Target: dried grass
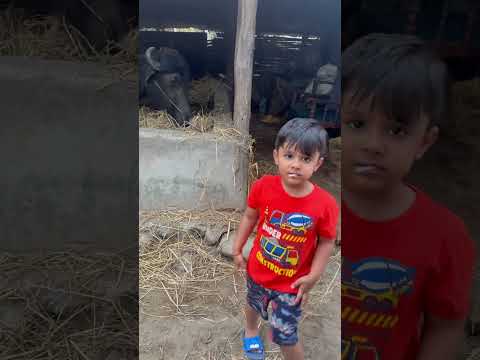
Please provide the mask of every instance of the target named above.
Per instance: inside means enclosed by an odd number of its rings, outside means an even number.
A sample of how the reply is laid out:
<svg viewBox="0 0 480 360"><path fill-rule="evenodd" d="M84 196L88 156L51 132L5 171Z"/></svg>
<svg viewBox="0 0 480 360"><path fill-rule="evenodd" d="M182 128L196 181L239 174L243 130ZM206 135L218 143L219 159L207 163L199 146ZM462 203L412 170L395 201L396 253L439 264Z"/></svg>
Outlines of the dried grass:
<svg viewBox="0 0 480 360"><path fill-rule="evenodd" d="M120 292L114 295L119 286L125 286L124 280L136 274L135 264L118 254L99 253L94 256L72 251L55 253L39 256L16 256L4 254L0 261L0 271L2 275L2 288L0 295L2 310L16 308L15 314L16 320L13 326L5 326L0 323L0 359L37 359L41 358L58 359L91 359L101 357L105 358L113 348L127 355L133 355L138 347L137 334L137 315L133 296L136 291L136 281L132 281L124 293ZM124 302L125 296L133 295L128 305Z"/></svg>
<svg viewBox="0 0 480 360"><path fill-rule="evenodd" d="M174 129L178 128L177 122L168 112L164 111L154 111L149 109L145 107L141 107L139 110L139 126L143 128L168 129Z"/></svg>
<svg viewBox="0 0 480 360"><path fill-rule="evenodd" d="M139 212L139 226L140 232L149 231L155 233L166 228L170 228L176 231L183 231L187 227L194 225L201 224L205 226L215 224L220 225L222 224L227 225L230 223L235 224L240 222L241 212L237 210L227 211L219 211L211 209L201 211L185 210L163 211L143 211Z"/></svg>
<svg viewBox="0 0 480 360"><path fill-rule="evenodd" d="M202 133L205 133L213 130L215 126L215 116L214 116L210 114L197 114L192 117L192 118L190 122L191 124L191 128Z"/></svg>
<svg viewBox="0 0 480 360"><path fill-rule="evenodd" d="M189 91L189 102L195 106L199 106L203 109L207 109L208 105L212 98L214 98L217 91L223 87L230 91L232 89L226 84L221 80L215 78L209 75L207 75L199 79L192 80ZM215 111L218 113L223 113L228 110L221 106L226 104L215 104Z"/></svg>
<svg viewBox="0 0 480 360"><path fill-rule="evenodd" d="M132 30L126 37L122 43L109 42L101 51L97 51L81 32L66 21L65 17L40 15L26 18L20 11L12 11L0 15L0 55L7 56L20 56L37 57L47 60L75 61L100 63L110 68L114 74L118 77L132 81L136 81L137 42L138 30Z"/></svg>
<svg viewBox="0 0 480 360"><path fill-rule="evenodd" d="M245 292L244 276L235 272L233 263L221 256L216 248L207 245L203 238L202 230L209 225L224 226L232 234L239 224L241 216L240 211L222 212L212 210L200 211L176 211L140 212L140 232L148 232L154 237L155 242L146 247L140 254L140 279L141 303L151 293L162 292L167 300L158 308L158 314L145 313L147 315L162 317L208 318L211 314L212 303L221 306L237 306L242 303ZM320 316L313 310L328 299L336 285L340 269L340 251L330 258L329 269L324 281L311 292L311 310L306 312L306 316ZM234 299L225 297L219 289L226 280L233 288Z"/></svg>
<svg viewBox="0 0 480 360"><path fill-rule="evenodd" d="M210 133L226 140L234 140L245 139L245 135L242 135L237 129L233 128L231 114L227 113L205 113L201 112L194 115L190 121L192 126L186 127L179 126L178 122L166 111L163 110L159 111L151 109L143 105L139 110L139 126L145 128L168 129L181 129L185 135L190 135L195 136L200 134L198 133Z"/></svg>
<svg viewBox="0 0 480 360"><path fill-rule="evenodd" d="M144 212L140 213L140 232L149 232L156 240L155 244L150 244L140 255L139 287L142 294L141 299L151 292L160 291L165 294L167 301L160 310L161 316L209 317L209 312L206 308L205 299L219 299L217 284L221 281L234 276L234 266L217 252L216 248L208 246L203 240L204 231L192 229L205 227L209 225L224 225L232 230L238 225L241 215L238 211L222 212L211 210L204 211L172 211Z"/></svg>

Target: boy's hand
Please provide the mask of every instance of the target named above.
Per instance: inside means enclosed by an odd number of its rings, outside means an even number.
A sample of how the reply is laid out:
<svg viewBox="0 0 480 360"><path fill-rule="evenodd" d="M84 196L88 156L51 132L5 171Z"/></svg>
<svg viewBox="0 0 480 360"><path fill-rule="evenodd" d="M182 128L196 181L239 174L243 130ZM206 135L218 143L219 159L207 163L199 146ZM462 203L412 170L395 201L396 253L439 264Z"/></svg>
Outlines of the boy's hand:
<svg viewBox="0 0 480 360"><path fill-rule="evenodd" d="M314 276L310 274L302 277L298 279L292 284L292 288L297 288L299 289L295 300L295 304L297 304L301 301L302 301L302 305L303 307L306 303L308 299L308 293L318 280L318 279L319 278Z"/></svg>
<svg viewBox="0 0 480 360"><path fill-rule="evenodd" d="M242 270L243 270L246 268L246 264L242 254L241 253L239 254L233 255L233 258L235 265L237 271Z"/></svg>

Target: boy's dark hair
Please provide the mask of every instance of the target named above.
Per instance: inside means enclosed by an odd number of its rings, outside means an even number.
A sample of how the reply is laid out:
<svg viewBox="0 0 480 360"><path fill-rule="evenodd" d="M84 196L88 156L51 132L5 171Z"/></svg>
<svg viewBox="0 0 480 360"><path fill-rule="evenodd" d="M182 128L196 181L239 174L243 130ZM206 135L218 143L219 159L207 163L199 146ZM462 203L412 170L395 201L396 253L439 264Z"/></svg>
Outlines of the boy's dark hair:
<svg viewBox="0 0 480 360"><path fill-rule="evenodd" d="M370 34L355 41L342 55L342 102L345 95L349 95L355 104L372 96L372 107L381 111L392 119L407 124L416 119L422 114L427 116L431 125L440 125L448 118L450 95L450 80L446 66L423 41L414 36L399 34Z"/></svg>
<svg viewBox="0 0 480 360"><path fill-rule="evenodd" d="M277 150L284 145L296 147L299 151L308 156L312 156L318 151L321 157L325 157L328 150L328 135L326 131L317 120L305 118L295 118L290 120L282 126L277 135L275 142L275 149Z"/></svg>

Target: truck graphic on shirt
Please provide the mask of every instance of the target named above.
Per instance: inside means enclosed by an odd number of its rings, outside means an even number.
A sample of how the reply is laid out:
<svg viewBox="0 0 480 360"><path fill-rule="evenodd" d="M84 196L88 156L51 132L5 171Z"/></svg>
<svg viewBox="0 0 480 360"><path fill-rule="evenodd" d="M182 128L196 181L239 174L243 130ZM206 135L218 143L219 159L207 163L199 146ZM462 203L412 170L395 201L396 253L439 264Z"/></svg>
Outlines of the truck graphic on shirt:
<svg viewBox="0 0 480 360"><path fill-rule="evenodd" d="M303 214L297 213L292 213L286 214L278 210L274 210L271 215L270 220L270 224L278 229L283 229L291 231L297 235L303 235L307 232L308 228L312 226L312 219L308 216Z"/></svg>
<svg viewBox="0 0 480 360"><path fill-rule="evenodd" d="M355 299L360 301L370 307L379 310L388 310L397 307L401 296L410 292L413 287L413 281L415 273L414 269L408 268L395 261L381 258L373 258L365 259L357 263L348 262L345 258L342 261L342 278L341 291L342 297Z"/></svg>
<svg viewBox="0 0 480 360"><path fill-rule="evenodd" d="M366 338L360 337L353 337L350 339L342 339L341 344L341 360L380 360L380 357L376 349L373 345L369 344Z"/></svg>
<svg viewBox="0 0 480 360"><path fill-rule="evenodd" d="M288 266L292 267L297 265L299 260L298 251L290 246L284 247L279 244L274 238L269 238L262 236L260 241L263 252L266 257L272 260L275 260L279 262L284 266Z"/></svg>

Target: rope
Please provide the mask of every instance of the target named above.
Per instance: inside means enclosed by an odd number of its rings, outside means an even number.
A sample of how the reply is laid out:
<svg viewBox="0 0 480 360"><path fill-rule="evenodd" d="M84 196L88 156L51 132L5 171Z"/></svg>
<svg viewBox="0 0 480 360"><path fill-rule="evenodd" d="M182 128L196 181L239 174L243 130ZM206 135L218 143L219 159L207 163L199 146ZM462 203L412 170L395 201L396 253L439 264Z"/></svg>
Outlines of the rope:
<svg viewBox="0 0 480 360"><path fill-rule="evenodd" d="M183 112L168 95L162 88L155 79L154 82L154 83L157 87L167 99L170 103L172 105L173 105L178 112L183 113ZM177 126L180 126L176 119L174 119Z"/></svg>

